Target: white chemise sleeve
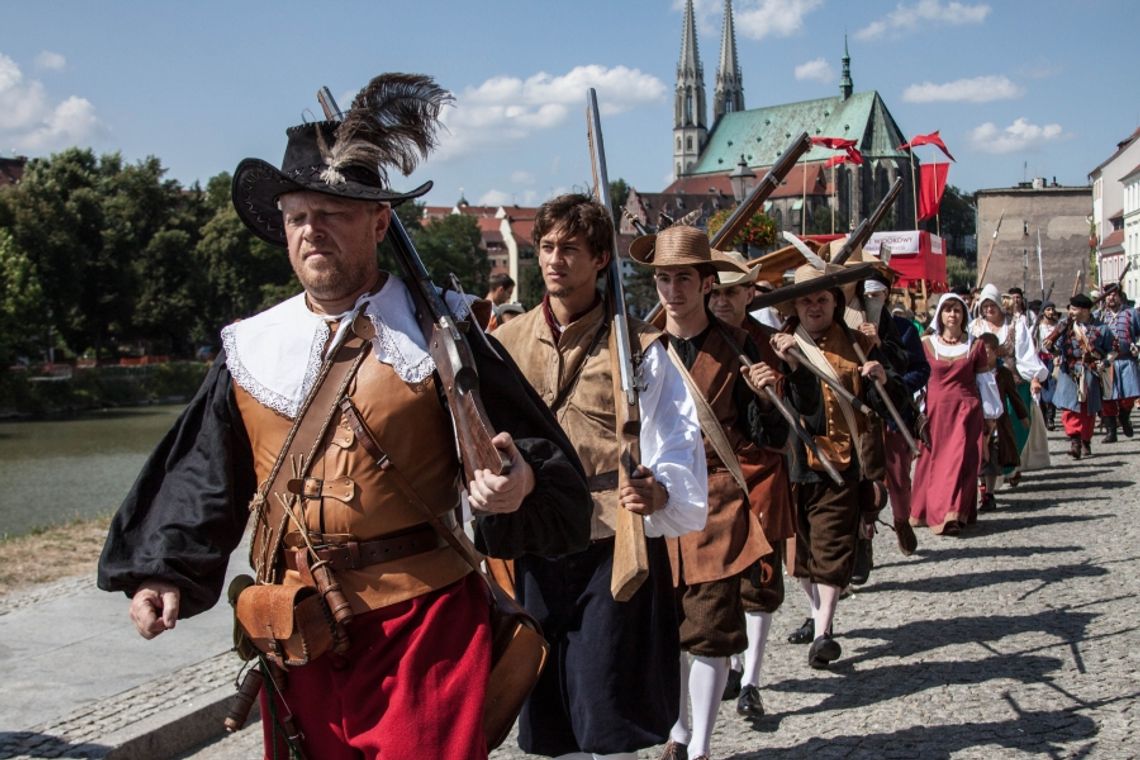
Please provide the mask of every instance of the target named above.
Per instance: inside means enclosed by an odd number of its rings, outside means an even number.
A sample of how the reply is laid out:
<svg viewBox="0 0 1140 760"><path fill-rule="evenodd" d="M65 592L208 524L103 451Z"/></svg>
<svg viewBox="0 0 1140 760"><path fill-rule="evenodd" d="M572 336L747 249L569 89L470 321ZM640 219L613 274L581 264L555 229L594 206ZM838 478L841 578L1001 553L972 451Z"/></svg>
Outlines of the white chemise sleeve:
<svg viewBox="0 0 1140 760"><path fill-rule="evenodd" d="M1048 371L1041 361L1032 341L1030 331L1024 318L1020 318L1014 322L1015 337L1016 365L1021 378L1027 382L1036 379L1043 382L1048 377Z"/></svg>
<svg viewBox="0 0 1140 760"><path fill-rule="evenodd" d="M996 371L991 370L986 372L976 374L976 382L981 398L984 418L988 420L999 419L1004 412L1004 408L996 381Z"/></svg>
<svg viewBox="0 0 1140 760"><path fill-rule="evenodd" d="M642 376L645 387L638 398L641 420L640 442L642 462L668 491L668 499L664 508L644 518L646 536L653 537L675 537L691 531L703 529L706 523L708 494L706 459L696 407L680 375L667 356L660 342L654 342L645 353L642 362Z"/></svg>

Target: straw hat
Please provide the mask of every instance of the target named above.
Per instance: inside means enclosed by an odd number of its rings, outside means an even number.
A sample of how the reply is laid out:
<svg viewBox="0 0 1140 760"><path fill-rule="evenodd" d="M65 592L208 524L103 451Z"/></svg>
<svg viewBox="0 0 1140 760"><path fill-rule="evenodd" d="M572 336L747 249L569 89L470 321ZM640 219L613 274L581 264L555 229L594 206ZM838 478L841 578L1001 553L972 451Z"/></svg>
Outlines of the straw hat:
<svg viewBox="0 0 1140 760"><path fill-rule="evenodd" d="M749 268L747 260L741 253L734 251L717 251L746 271L746 273L723 271L718 272L717 281L714 285L714 290L724 289L730 287L755 283L758 279L759 269Z"/></svg>
<svg viewBox="0 0 1140 760"><path fill-rule="evenodd" d="M674 225L658 233L642 236L634 240L629 249L630 258L641 264L654 267L668 267L708 265L719 271L732 272L743 275L749 274L747 268L731 259L723 253L710 247L708 236L697 228L679 225Z"/></svg>

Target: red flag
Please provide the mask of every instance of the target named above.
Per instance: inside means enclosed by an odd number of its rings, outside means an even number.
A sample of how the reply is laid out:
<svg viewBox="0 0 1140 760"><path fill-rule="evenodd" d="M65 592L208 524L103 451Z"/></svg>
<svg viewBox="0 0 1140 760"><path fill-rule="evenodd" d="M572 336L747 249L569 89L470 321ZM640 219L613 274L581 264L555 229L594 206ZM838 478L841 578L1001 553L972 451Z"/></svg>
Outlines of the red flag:
<svg viewBox="0 0 1140 760"><path fill-rule="evenodd" d="M832 137L810 137L812 145L818 145L835 150L844 150L856 146L856 141L852 139L848 139Z"/></svg>
<svg viewBox="0 0 1140 760"><path fill-rule="evenodd" d="M898 147L901 150L911 150L915 147L927 144L933 145L937 147L952 161L957 161L949 151L939 135L939 129L927 135L918 135L911 139L910 143L904 143Z"/></svg>
<svg viewBox="0 0 1140 760"><path fill-rule="evenodd" d="M856 148L848 147L846 153L834 155L825 161L824 168L829 168L844 163L862 164L864 160L862 155Z"/></svg>
<svg viewBox="0 0 1140 760"><path fill-rule="evenodd" d="M920 221L937 216L944 192L948 175L949 163L933 163L920 165L920 171L918 209L918 220Z"/></svg>

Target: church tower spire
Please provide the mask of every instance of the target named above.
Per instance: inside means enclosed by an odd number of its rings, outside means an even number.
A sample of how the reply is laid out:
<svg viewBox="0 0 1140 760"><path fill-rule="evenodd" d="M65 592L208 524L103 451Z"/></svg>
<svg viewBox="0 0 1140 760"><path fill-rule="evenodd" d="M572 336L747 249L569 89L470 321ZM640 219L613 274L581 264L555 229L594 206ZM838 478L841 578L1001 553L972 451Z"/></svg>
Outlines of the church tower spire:
<svg viewBox="0 0 1140 760"><path fill-rule="evenodd" d="M744 110L742 76L739 65L736 48L733 16L731 0L725 0L719 65L717 71L714 92L713 117L714 124L725 113Z"/></svg>
<svg viewBox="0 0 1140 760"><path fill-rule="evenodd" d="M700 62L692 0L686 0L682 34L681 49L676 74L674 132L674 164L675 176L686 174L697 162L707 137L706 102L703 69Z"/></svg>
<svg viewBox="0 0 1140 760"><path fill-rule="evenodd" d="M842 75L840 85L841 96L843 100L849 99L853 91L853 84L850 71L850 56L848 51L847 38L845 33L844 44L844 55L842 59Z"/></svg>

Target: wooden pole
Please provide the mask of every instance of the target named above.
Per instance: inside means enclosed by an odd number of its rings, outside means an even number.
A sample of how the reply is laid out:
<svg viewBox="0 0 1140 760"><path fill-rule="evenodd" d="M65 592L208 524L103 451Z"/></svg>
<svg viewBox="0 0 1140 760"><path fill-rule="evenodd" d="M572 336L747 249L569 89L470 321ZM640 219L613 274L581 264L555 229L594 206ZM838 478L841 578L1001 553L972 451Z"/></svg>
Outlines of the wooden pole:
<svg viewBox="0 0 1140 760"><path fill-rule="evenodd" d="M914 229L918 230L918 202L916 178L916 171L914 151L913 145L908 148L910 155L910 160L912 179L912 190L914 210Z"/></svg>
<svg viewBox="0 0 1140 760"><path fill-rule="evenodd" d="M976 287L980 287L983 281L992 256L1002 221L1004 217L1004 207L999 215L999 218L992 235L991 242L988 251L980 269L979 269L976 281Z"/></svg>
<svg viewBox="0 0 1140 760"><path fill-rule="evenodd" d="M805 161L802 168L803 170L801 217L801 236L806 234L806 221L807 205L806 201L807 179L807 165Z"/></svg>
<svg viewBox="0 0 1140 760"><path fill-rule="evenodd" d="M835 235L836 207L838 202L837 181L837 165L832 165L832 191L831 224L831 234Z"/></svg>

